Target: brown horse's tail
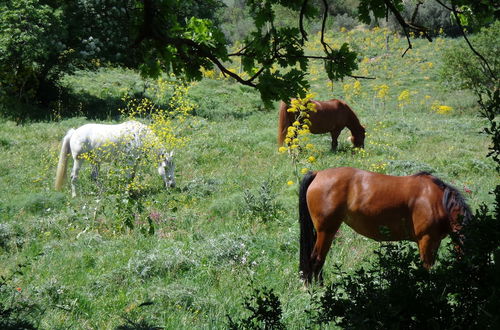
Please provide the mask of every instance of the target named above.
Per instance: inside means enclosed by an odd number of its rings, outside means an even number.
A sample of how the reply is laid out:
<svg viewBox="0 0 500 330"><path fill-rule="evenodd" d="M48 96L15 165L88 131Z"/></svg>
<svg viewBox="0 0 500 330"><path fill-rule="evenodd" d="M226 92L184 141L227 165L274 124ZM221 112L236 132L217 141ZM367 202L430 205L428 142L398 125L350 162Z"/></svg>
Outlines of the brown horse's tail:
<svg viewBox="0 0 500 330"><path fill-rule="evenodd" d="M281 101L280 104L279 114L278 127L278 145L282 145L285 139L285 138L289 124L287 117L287 110L288 106L285 102Z"/></svg>
<svg viewBox="0 0 500 330"><path fill-rule="evenodd" d="M312 272L310 260L315 242L316 242L316 234L308 208L306 196L308 188L317 174L313 172L308 172L302 180L299 190L299 212L300 234L300 258L299 269L302 279L308 282L312 281Z"/></svg>
<svg viewBox="0 0 500 330"><path fill-rule="evenodd" d="M55 189L59 191L62 187L65 177L68 155L70 152L70 141L71 137L75 131L75 129L70 129L67 133L63 139L56 173L55 184Z"/></svg>

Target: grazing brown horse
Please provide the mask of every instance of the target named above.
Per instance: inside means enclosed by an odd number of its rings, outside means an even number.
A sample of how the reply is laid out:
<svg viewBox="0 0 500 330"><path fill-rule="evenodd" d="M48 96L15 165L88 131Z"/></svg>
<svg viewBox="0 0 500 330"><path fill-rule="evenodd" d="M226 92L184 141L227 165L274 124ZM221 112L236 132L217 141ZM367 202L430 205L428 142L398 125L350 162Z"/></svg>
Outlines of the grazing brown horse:
<svg viewBox="0 0 500 330"><path fill-rule="evenodd" d="M346 127L350 130L352 135L350 139L354 146L364 148L365 129L360 123L358 118L354 112L345 102L335 99L327 101L312 101L316 106L317 112L310 112L310 133L317 134L330 133L332 138L331 146L333 151L337 148L338 144L337 140L342 130ZM289 105L282 101L280 105L278 128L278 144L282 146L287 132L287 128L296 120L296 113L287 112Z"/></svg>
<svg viewBox="0 0 500 330"><path fill-rule="evenodd" d="M409 176L392 176L370 172L350 167L339 167L306 174L301 183L299 197L300 229L300 270L303 278L308 284L314 279L321 280L321 270L333 239L342 222L344 222L359 234L378 241L390 241L411 240L417 242L423 266L428 269L434 264L436 253L442 239L451 232L458 232L471 218L471 212L460 193L454 188L428 173L422 172Z"/></svg>

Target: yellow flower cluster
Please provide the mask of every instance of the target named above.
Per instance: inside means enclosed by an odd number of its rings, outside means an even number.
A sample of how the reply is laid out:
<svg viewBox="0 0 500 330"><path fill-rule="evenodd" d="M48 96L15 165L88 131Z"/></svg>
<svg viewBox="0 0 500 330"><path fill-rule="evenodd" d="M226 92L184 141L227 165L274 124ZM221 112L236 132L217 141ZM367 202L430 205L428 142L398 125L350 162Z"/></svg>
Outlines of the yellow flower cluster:
<svg viewBox="0 0 500 330"><path fill-rule="evenodd" d="M310 101L316 96L312 93L308 93L305 98L297 98L292 100L287 112L294 114L296 120L288 127L286 136L284 142L286 144L277 150L281 153L287 153L291 159L295 169L295 174L298 182L299 173L304 174L310 170L306 167L303 167L299 172L299 162L304 165L313 163L316 161L316 157L310 154L315 152L315 147L309 140L310 129L311 123L309 119L311 114L317 111L315 103Z"/></svg>
<svg viewBox="0 0 500 330"><path fill-rule="evenodd" d="M343 84L343 88L344 96L347 101L349 101L360 96L361 94L361 84L359 80L357 80L352 84Z"/></svg>
<svg viewBox="0 0 500 330"><path fill-rule="evenodd" d="M387 99L389 92L389 86L385 84L380 85L374 86L375 91L377 92L376 94L376 98L383 100Z"/></svg>
<svg viewBox="0 0 500 330"><path fill-rule="evenodd" d="M204 78L212 79L216 79L216 74L215 70L212 69L208 70L202 67L201 70L200 70Z"/></svg>
<svg viewBox="0 0 500 330"><path fill-rule="evenodd" d="M450 106L443 105L439 105L439 103L435 102L434 102L431 107L432 110L439 114L447 114L453 111L453 108Z"/></svg>
<svg viewBox="0 0 500 330"><path fill-rule="evenodd" d="M370 164L369 170L375 172L381 173L385 173L385 171L387 167L388 164L384 162L382 163L376 163Z"/></svg>
<svg viewBox="0 0 500 330"><path fill-rule="evenodd" d="M130 119L146 118L151 121L149 126L155 134L157 138L153 139L148 139L148 143L145 147L154 150L162 149L171 150L181 148L187 143L187 138L180 136L185 120L190 117L195 105L187 96L192 85L172 79L159 78L155 86L148 89L150 96L149 98L135 99L126 95L123 99L126 103L126 108L120 111ZM163 108L157 105L161 103L167 103L167 107ZM169 99L164 99L169 95Z"/></svg>
<svg viewBox="0 0 500 330"><path fill-rule="evenodd" d="M401 109L410 103L410 92L407 90L403 90L398 97L398 101L399 101L398 105Z"/></svg>

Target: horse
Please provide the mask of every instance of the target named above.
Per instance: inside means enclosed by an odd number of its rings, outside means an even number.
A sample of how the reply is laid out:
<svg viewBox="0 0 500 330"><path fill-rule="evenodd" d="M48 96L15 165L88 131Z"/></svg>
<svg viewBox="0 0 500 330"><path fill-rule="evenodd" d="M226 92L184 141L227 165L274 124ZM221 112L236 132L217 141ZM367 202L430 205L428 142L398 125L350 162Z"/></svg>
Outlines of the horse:
<svg viewBox="0 0 500 330"><path fill-rule="evenodd" d="M376 173L350 167L338 167L307 173L301 182L299 192L300 254L300 271L302 279L308 284L313 280L322 282L322 268L334 237L342 222L346 224L359 234L378 241L393 241L408 240L417 242L420 257L424 268L429 269L434 263L441 240L452 232L457 233L458 240L464 242L459 230L471 220L472 214L462 195L453 187L427 172L421 172L408 176L393 176Z"/></svg>
<svg viewBox="0 0 500 330"><path fill-rule="evenodd" d="M123 123L114 125L98 124L87 124L75 129L70 129L62 140L62 144L56 173L55 186L55 190L61 190L65 175L67 164L68 154L71 154L74 162L71 174L71 181L72 197L76 197L76 183L79 171L86 155L90 152L96 153L96 163L93 164L92 173L92 178L97 179L99 169L99 165L102 160L109 160L116 157L119 152L123 152L127 156L127 160L133 169L131 175L131 179L135 174L135 167L138 160L145 151L153 150L158 161L158 171L164 182L166 188L175 187L175 179L174 174L175 166L173 160L173 151L166 152L164 148L160 147L159 139L149 127L136 121L128 121Z"/></svg>
<svg viewBox="0 0 500 330"><path fill-rule="evenodd" d="M327 101L312 101L316 106L316 112L310 112L310 133L317 134L330 133L332 138L331 147L334 152L338 145L338 137L343 129L346 127L350 130L352 135L349 139L355 147L364 148L365 133L365 129L361 124L355 112L343 101L335 99ZM280 107L278 125L278 144L282 145L285 139L287 129L296 119L296 113L288 112L289 105L281 100Z"/></svg>

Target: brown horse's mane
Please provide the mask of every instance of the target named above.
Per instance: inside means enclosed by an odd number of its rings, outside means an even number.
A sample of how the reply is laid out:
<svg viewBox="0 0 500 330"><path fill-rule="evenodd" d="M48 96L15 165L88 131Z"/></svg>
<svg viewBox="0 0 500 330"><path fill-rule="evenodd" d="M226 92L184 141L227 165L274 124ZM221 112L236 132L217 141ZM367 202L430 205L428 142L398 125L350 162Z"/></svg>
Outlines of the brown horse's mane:
<svg viewBox="0 0 500 330"><path fill-rule="evenodd" d="M443 207L447 210L448 214L453 207L454 206L458 206L462 211L462 218L463 216L462 224L465 225L469 223L472 217L472 213L465 199L456 187L446 183L440 179L429 172L425 171L421 171L413 175L416 176L429 176L434 183L442 190L444 191L443 200Z"/></svg>

